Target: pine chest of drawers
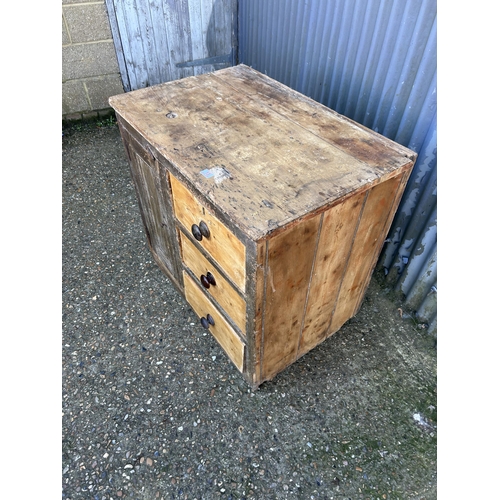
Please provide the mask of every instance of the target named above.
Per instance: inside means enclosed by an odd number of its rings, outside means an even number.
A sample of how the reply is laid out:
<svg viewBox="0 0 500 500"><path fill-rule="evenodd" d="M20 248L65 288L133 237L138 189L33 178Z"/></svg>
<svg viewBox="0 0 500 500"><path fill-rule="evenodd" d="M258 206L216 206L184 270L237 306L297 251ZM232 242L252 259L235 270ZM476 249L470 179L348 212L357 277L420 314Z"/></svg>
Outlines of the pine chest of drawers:
<svg viewBox="0 0 500 500"><path fill-rule="evenodd" d="M252 388L271 378L334 333L357 312L417 155L397 144L242 64L234 67L141 89L110 98L110 104L114 108L129 161L148 244L156 262L200 318L200 330L207 327Z"/></svg>

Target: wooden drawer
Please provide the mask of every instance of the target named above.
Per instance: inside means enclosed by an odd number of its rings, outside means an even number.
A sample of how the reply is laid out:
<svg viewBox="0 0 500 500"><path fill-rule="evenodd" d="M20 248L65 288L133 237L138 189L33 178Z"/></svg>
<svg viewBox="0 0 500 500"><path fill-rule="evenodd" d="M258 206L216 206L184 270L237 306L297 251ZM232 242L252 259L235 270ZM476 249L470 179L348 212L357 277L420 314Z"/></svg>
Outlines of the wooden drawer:
<svg viewBox="0 0 500 500"><path fill-rule="evenodd" d="M181 247L183 260L186 266L199 278L209 272L215 277L216 286L211 285L206 291L210 294L231 318L239 329L244 333L246 326L246 304L244 300L219 271L208 261L188 238L184 234L180 233Z"/></svg>
<svg viewBox="0 0 500 500"><path fill-rule="evenodd" d="M215 325L209 327L209 330L236 366L240 372L242 372L244 359L245 346L236 333L224 318L211 303L194 281L184 271L184 283L186 299L199 317L206 317L208 313L214 318Z"/></svg>
<svg viewBox="0 0 500 500"><path fill-rule="evenodd" d="M228 228L211 213L192 195L190 191L173 176L170 177L175 215L181 224L191 233L193 224L200 225L201 220L205 222L210 230L210 234L208 238L203 237L199 243L221 267L240 290L245 291L245 247Z"/></svg>

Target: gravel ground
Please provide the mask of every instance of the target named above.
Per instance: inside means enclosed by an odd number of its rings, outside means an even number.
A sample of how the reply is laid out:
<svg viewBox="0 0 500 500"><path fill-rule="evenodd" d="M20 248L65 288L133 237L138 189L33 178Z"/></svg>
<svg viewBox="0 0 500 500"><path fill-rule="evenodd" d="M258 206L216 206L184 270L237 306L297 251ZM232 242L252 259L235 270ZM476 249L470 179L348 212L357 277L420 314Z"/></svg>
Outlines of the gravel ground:
<svg viewBox="0 0 500 500"><path fill-rule="evenodd" d="M148 250L123 147L116 124L98 127L94 124L74 126L63 135L62 284L62 498L66 500L169 499L433 499L437 497L436 434L436 343L423 326L416 323L375 273L360 312L336 334L256 391L251 391L214 339L203 330L192 310L156 266Z"/></svg>

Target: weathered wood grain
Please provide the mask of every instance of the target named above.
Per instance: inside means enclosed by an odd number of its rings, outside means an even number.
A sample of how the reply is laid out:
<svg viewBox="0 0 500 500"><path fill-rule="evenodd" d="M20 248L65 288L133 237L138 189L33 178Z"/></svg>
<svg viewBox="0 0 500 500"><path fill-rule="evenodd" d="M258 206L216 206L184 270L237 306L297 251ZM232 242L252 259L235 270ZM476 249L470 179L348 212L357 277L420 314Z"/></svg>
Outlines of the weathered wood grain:
<svg viewBox="0 0 500 500"><path fill-rule="evenodd" d="M253 353L252 366L252 370L250 374L250 378L254 386L258 386L262 380L263 338L264 326L263 321L264 317L265 301L266 284L267 250L267 240L263 240L257 243L256 254L256 265L254 291L254 295L248 297L248 302L253 302L254 316L249 322L249 332L248 336L251 352Z"/></svg>
<svg viewBox="0 0 500 500"><path fill-rule="evenodd" d="M244 65L240 65L229 70L217 72L214 76L235 89L240 95L271 108L276 112L302 126L312 133L352 156L364 162L382 175L415 161L416 153L390 140L383 136L292 89L284 86L267 76Z"/></svg>
<svg viewBox="0 0 500 500"><path fill-rule="evenodd" d="M319 242L310 283L307 305L298 351L299 357L314 347L325 338L335 306L339 290L352 247L355 234L366 193L363 192L349 198L345 202L334 207L324 213Z"/></svg>
<svg viewBox="0 0 500 500"><path fill-rule="evenodd" d="M247 92L227 83L248 74L250 79L255 71L237 66L212 74L203 75L136 91L127 101L126 115L144 135L148 136L160 153L177 166L194 187L220 208L234 224L255 241L264 237L275 229L309 213L332 204L339 198L368 185L373 185L390 177L400 166L413 162L406 156L396 153L390 141L334 113L320 112L310 103L308 115L303 109L308 101L300 101L299 112L285 114L284 109L295 97L295 93L283 86L279 95L264 78L258 81L268 92L259 92L260 100L255 97L255 90ZM223 168L228 174L227 178L206 177L203 173ZM272 97L289 93L288 97L270 107L269 101ZM124 106L118 96L112 103L120 109Z"/></svg>
<svg viewBox="0 0 500 500"><path fill-rule="evenodd" d="M129 136L125 130L121 129L122 134L127 138L126 147L130 162L131 172L148 244L157 262L166 267L169 273L169 277L174 279L177 285L182 288L182 282L181 271L179 267L179 247L173 223L173 216L168 192L163 191L159 163L135 141Z"/></svg>
<svg viewBox="0 0 500 500"><path fill-rule="evenodd" d="M365 203L350 255L346 270L338 296L337 303L329 330L329 334L334 333L349 319L354 315L360 297L364 295L367 284L367 277L369 276L374 258L382 244L385 237L383 231L392 208L395 195L401 179L396 177L376 186L368 192L367 199Z"/></svg>
<svg viewBox="0 0 500 500"><path fill-rule="evenodd" d="M244 336L246 332L246 304L244 300L220 272L209 262L189 239L182 233L180 233L182 256L184 262L197 278L209 272L213 273L216 282L216 286L211 286L207 291L227 313L241 331Z"/></svg>
<svg viewBox="0 0 500 500"><path fill-rule="evenodd" d="M244 354L245 346L226 320L211 303L194 281L184 271L184 283L186 299L200 318L209 314L215 319L215 326L210 326L209 330L236 366L241 373L244 367Z"/></svg>
<svg viewBox="0 0 500 500"><path fill-rule="evenodd" d="M387 216L384 226L381 230L380 236L378 239L377 244L372 256L372 260L370 264L367 263L370 269L365 278L365 282L362 286L362 290L366 291L368 286L378 259L383 247L386 238L388 234L396 212L405 189L411 172L411 168L401 169L401 174L396 178L400 180L392 201L392 205ZM353 315L357 314L363 300L365 292L358 294L357 303L354 309Z"/></svg>
<svg viewBox="0 0 500 500"><path fill-rule="evenodd" d="M265 292L262 365L262 379L266 380L272 377L296 359L298 346L312 266L316 249L318 233L321 216L320 215L296 225L293 229L282 233L268 241L267 260L265 271L266 288Z"/></svg>

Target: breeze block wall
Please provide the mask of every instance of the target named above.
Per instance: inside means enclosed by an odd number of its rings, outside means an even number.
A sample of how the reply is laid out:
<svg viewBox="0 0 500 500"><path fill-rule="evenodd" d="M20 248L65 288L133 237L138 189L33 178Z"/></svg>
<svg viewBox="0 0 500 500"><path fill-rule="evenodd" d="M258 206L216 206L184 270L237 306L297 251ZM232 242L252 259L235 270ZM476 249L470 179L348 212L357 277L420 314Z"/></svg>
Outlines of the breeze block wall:
<svg viewBox="0 0 500 500"><path fill-rule="evenodd" d="M62 0L62 119L67 121L104 117L113 114L108 102L108 97L124 92L114 46L107 12L104 0L98 1L84 2L80 0Z"/></svg>

